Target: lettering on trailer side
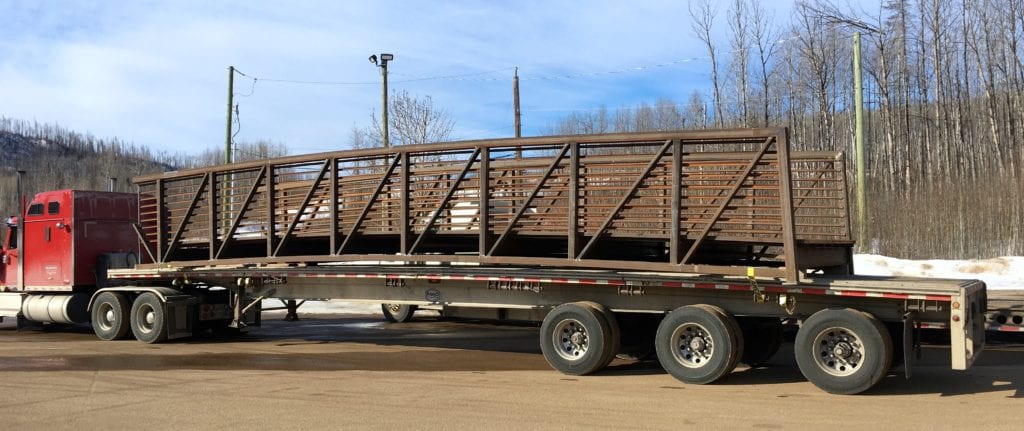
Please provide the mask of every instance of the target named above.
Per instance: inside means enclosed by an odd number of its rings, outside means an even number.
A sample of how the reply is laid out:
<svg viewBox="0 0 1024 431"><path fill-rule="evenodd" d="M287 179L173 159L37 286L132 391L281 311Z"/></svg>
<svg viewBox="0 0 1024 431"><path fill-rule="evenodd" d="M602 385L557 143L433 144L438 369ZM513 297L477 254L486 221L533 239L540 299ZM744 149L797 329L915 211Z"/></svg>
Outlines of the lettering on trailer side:
<svg viewBox="0 0 1024 431"><path fill-rule="evenodd" d="M541 286L540 282L530 281L502 280L489 280L486 287L490 290L513 291L521 291L538 293L543 290L543 286Z"/></svg>

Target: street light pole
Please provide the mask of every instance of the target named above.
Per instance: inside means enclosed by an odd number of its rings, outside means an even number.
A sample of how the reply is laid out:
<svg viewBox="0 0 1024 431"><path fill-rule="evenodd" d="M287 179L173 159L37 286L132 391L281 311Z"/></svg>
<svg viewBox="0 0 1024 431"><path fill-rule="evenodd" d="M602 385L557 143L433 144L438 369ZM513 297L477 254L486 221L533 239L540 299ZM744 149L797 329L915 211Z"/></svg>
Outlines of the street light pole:
<svg viewBox="0 0 1024 431"><path fill-rule="evenodd" d="M394 59L394 55L387 53L381 53L379 59L379 64L377 55L372 55L368 58L370 62L380 67L382 76L382 135L383 145L386 149L390 147L389 138L388 105L388 80L387 63Z"/></svg>

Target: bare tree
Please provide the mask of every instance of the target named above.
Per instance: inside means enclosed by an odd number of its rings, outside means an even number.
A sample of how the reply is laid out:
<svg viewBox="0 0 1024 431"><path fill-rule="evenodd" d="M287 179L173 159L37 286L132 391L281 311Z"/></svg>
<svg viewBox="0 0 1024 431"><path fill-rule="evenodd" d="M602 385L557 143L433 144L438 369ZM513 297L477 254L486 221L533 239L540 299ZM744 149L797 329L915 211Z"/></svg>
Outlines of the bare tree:
<svg viewBox="0 0 1024 431"><path fill-rule="evenodd" d="M689 13L693 21L691 26L692 30L699 40L705 44L709 54L711 66L711 76L714 100L713 101L715 113L714 124L720 128L724 123L720 85L718 73L718 64L715 47L713 42L712 33L714 22L717 12L717 8L708 0L700 0L689 2Z"/></svg>
<svg viewBox="0 0 1024 431"><path fill-rule="evenodd" d="M448 112L435 106L430 96L418 98L405 91L391 93L390 102L389 120L391 124L389 131L391 145L406 145L448 141L455 126L455 121ZM379 143L382 142L382 128L377 116L373 114L371 127L368 132L369 138Z"/></svg>

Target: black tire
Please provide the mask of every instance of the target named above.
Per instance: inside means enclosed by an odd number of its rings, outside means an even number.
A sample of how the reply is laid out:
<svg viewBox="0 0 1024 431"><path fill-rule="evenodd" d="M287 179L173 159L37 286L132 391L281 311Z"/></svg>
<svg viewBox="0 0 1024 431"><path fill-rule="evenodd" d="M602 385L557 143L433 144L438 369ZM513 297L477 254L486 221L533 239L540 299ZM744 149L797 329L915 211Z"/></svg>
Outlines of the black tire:
<svg viewBox="0 0 1024 431"><path fill-rule="evenodd" d="M863 392L874 386L888 373L892 361L893 345L888 331L882 323L869 314L852 309L825 309L814 314L804 321L797 334L794 349L795 358L802 374L812 383L829 393L838 394L855 394Z"/></svg>
<svg viewBox="0 0 1024 431"><path fill-rule="evenodd" d="M705 384L717 381L732 371L738 361L740 344L739 340L740 332L730 324L728 314L709 306L683 306L667 314L658 327L655 344L659 361L664 369L681 382L695 384Z"/></svg>
<svg viewBox="0 0 1024 431"><path fill-rule="evenodd" d="M598 310L587 304L581 303L567 303L554 308L546 316L541 326L540 335L541 349L546 360L553 368L565 374L574 375L587 375L603 368L609 352L614 352L610 345L612 336L611 329L607 321Z"/></svg>
<svg viewBox="0 0 1024 431"><path fill-rule="evenodd" d="M415 305L403 304L393 304L385 303L381 305L384 317L387 321L395 323L404 323L412 320L414 313L419 308Z"/></svg>
<svg viewBox="0 0 1024 431"><path fill-rule="evenodd" d="M159 343L165 341L168 335L167 319L166 318L162 301L153 293L147 292L138 296L133 303L131 310L131 330L137 340L148 344Z"/></svg>
<svg viewBox="0 0 1024 431"><path fill-rule="evenodd" d="M91 323L95 334L102 340L107 341L118 340L126 338L131 328L130 323L130 317L131 303L124 294L113 292L103 292L98 295L92 306L91 313Z"/></svg>
<svg viewBox="0 0 1024 431"><path fill-rule="evenodd" d="M743 332L744 347L741 362L751 367L757 367L763 365L777 353L783 341L783 328L781 320L777 318L742 317L737 320Z"/></svg>
<svg viewBox="0 0 1024 431"><path fill-rule="evenodd" d="M717 313L729 327L733 351L735 352L730 363L727 374L733 371L739 363L744 351L745 345L742 331L736 318L720 307L706 304L697 304L695 307L703 308L711 312Z"/></svg>
<svg viewBox="0 0 1024 431"><path fill-rule="evenodd" d="M582 301L577 303L579 304L591 307L597 312L598 316L604 319L609 331L608 342L605 353L605 357L602 361L602 369L606 367L614 360L621 344L621 333L617 318L613 312L603 305L599 303L591 301Z"/></svg>

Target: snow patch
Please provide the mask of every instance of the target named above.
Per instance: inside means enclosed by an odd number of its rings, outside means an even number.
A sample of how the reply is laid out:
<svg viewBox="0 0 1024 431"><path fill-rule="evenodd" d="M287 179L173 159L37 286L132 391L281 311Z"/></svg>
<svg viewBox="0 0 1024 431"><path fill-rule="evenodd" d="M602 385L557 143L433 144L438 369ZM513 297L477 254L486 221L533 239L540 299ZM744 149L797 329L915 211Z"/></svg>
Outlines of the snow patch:
<svg viewBox="0 0 1024 431"><path fill-rule="evenodd" d="M968 279L978 279L984 281L990 290L1024 289L1024 257L1016 256L999 257L988 259L954 260L906 260L877 255L863 254L854 256L854 265L856 274L869 275L930 277L939 278Z"/></svg>

